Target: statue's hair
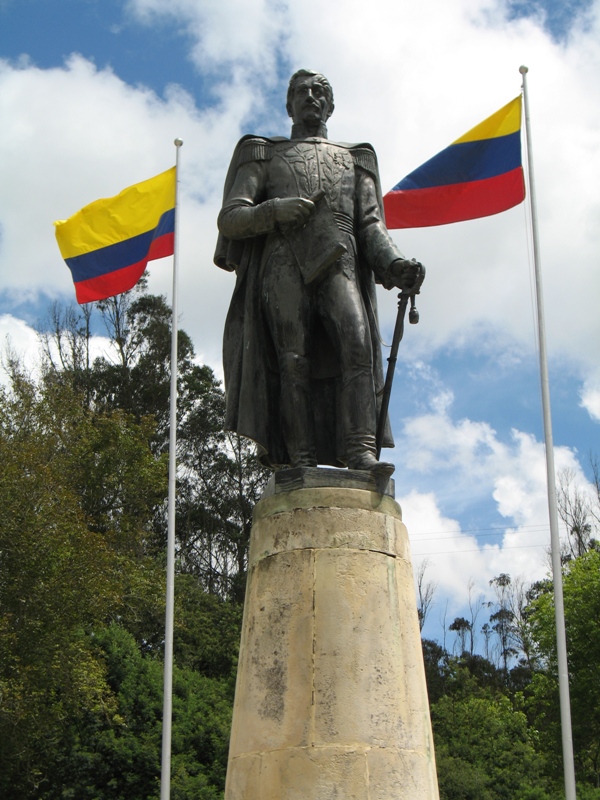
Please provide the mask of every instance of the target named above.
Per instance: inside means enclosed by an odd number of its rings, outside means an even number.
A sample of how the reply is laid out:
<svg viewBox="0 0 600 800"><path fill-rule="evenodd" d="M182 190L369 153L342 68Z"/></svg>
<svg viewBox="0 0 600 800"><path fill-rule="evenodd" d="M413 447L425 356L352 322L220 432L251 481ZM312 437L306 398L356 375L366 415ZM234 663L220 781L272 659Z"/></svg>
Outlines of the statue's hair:
<svg viewBox="0 0 600 800"><path fill-rule="evenodd" d="M306 69L298 69L292 76L289 82L287 97L286 108L290 117L292 116L291 109L291 105L296 82L300 78L314 76L323 87L329 106L329 117L334 109L334 100L332 87L325 76L317 71Z"/></svg>

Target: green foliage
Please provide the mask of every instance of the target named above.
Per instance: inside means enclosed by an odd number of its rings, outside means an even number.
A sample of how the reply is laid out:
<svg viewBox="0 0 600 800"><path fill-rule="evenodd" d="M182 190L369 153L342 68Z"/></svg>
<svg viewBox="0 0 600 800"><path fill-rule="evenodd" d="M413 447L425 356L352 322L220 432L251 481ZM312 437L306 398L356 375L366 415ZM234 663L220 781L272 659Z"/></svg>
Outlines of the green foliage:
<svg viewBox="0 0 600 800"><path fill-rule="evenodd" d="M12 363L12 389L0 392L0 796L18 800L158 800L161 751L164 625L166 454L169 430L170 312L164 300L141 291L99 304L97 309L112 344L112 352L90 363L91 312L54 309L51 327L45 337L46 357L41 381L30 380ZM224 396L210 368L196 364L191 341L182 331L179 341L177 552L175 598L172 788L173 800L220 800L223 793L252 511L267 478L245 441L223 432ZM497 599L483 628L486 658L474 652L476 604L469 619L457 618L451 625L463 654L455 658L436 642L423 640L441 794L443 800L548 800L563 796L552 590L547 581L528 588L503 573L492 581ZM580 800L600 800L600 681L600 550L591 545L566 563L564 582L578 789ZM424 615L433 595L421 577L420 593Z"/></svg>
<svg viewBox="0 0 600 800"><path fill-rule="evenodd" d="M158 798L162 720L166 512L166 450L168 445L170 362L170 311L162 298L138 293L107 301L98 308L112 344L112 352L90 363L91 312L54 308L50 328L43 338L45 357L42 379L31 381L11 362L12 387L0 395L0 795L15 800L73 798ZM183 800L215 800L222 797L241 617L241 608L252 507L265 479L247 444L223 433L224 396L210 369L196 364L189 337L179 332L178 489L173 748L171 796Z"/></svg>
<svg viewBox="0 0 600 800"><path fill-rule="evenodd" d="M598 678L598 665L600 661L600 552L592 549L568 563L564 570L563 585L569 668L574 750L578 777L591 782L597 786L600 782L600 682ZM538 596L533 600L530 610L530 626L545 668L534 674L532 681L530 712L542 720L545 746L556 754L556 762L560 765L560 721L558 713L558 688L553 595L547 586L538 588Z"/></svg>
<svg viewBox="0 0 600 800"><path fill-rule="evenodd" d="M452 657L436 643L424 641L426 673L430 698L438 778L442 800L498 800L509 797L528 798L532 800L550 800L551 786L547 773L547 762L536 727L527 719L523 695L513 690L502 668L498 668L480 655L465 653L460 657Z"/></svg>
<svg viewBox="0 0 600 800"><path fill-rule="evenodd" d="M593 787L588 784L578 783L577 786L577 796L578 800L600 800L600 788L596 787Z"/></svg>
<svg viewBox="0 0 600 800"><path fill-rule="evenodd" d="M241 603L244 595L246 560L251 524L252 509L259 497L268 475L256 459L253 447L239 437L223 432L225 403L223 393L210 368L195 363L192 342L184 331L178 331L177 528L179 569L194 574L206 590ZM155 430L149 442L157 455L168 451L169 422L171 311L163 297L144 294L143 288L97 304L98 309L113 349L90 365L89 349L90 316L54 308L49 330L45 335L47 378L82 388L88 407L97 412L124 411L142 426L151 419ZM154 546L155 555L163 553L166 540L166 521L164 514L157 513L153 521L154 536L145 540Z"/></svg>
<svg viewBox="0 0 600 800"><path fill-rule="evenodd" d="M252 445L238 436L223 431L225 408L224 395L211 370L194 365L183 372L178 434L178 460L180 467L177 513L177 527L180 546L180 568L195 575L207 591L238 603L243 603L245 588L247 557L252 521L252 511L262 492L269 474L258 462Z"/></svg>
<svg viewBox="0 0 600 800"><path fill-rule="evenodd" d="M188 668L208 677L231 679L232 692L237 664L237 657L240 638L243 607L239 604L224 600L203 590L194 576L187 574L176 575L175 590L175 623L174 652L177 663L182 667Z"/></svg>
<svg viewBox="0 0 600 800"><path fill-rule="evenodd" d="M162 710L163 666L159 660L142 655L133 637L119 625L114 624L94 635L94 646L105 668L106 681L113 695L113 702L110 713L99 714L90 708L72 721L70 746L56 762L51 785L39 795L42 800L84 799L97 800L154 800L160 796L160 761L162 737ZM216 800L221 797L224 786L231 708L226 680L207 678L192 670L175 668L173 677L172 796L185 800Z"/></svg>
<svg viewBox="0 0 600 800"><path fill-rule="evenodd" d="M508 796L539 798L562 796L563 768L557 670L553 583L546 580L527 587L503 574L492 581L499 599L486 632L494 632L498 640L498 668L477 654L453 658L436 643L424 642L425 665L431 700L440 786L444 797L494 798ZM600 661L600 552L593 546L564 564L563 585L568 651L573 741L579 797L594 797L600 783L600 683L597 678L597 666ZM508 670L509 658L515 650L519 654L519 662ZM454 628L466 627L460 618Z"/></svg>
<svg viewBox="0 0 600 800"><path fill-rule="evenodd" d="M502 696L445 695L431 709L441 799L488 800L522 798L535 787L542 784L544 761L536 749L536 736L528 726L525 714L514 707L509 698Z"/></svg>
<svg viewBox="0 0 600 800"><path fill-rule="evenodd" d="M428 639L422 639L421 643L423 652L424 665L430 705L434 703L442 697L445 692L447 675L448 654L436 641Z"/></svg>
<svg viewBox="0 0 600 800"><path fill-rule="evenodd" d="M144 532L153 504L164 495L164 467L150 453L147 428L133 424L122 412L92 417L73 388L53 382L38 387L15 371L12 392L4 391L0 397L0 674L2 697L0 709L0 788L11 786L10 797L25 796L43 783L55 753L64 741L66 722L83 707L102 714L111 708L113 698L107 687L104 664L95 657L89 636L94 627L116 616L129 614L137 605L148 605L149 593L140 592L139 567L152 571L141 555Z"/></svg>

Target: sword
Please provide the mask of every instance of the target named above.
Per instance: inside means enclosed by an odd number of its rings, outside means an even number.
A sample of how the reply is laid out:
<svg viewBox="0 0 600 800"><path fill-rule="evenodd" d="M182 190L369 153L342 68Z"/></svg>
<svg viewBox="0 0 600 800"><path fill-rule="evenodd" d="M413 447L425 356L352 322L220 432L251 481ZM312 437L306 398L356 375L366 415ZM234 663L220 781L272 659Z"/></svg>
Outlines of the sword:
<svg viewBox="0 0 600 800"><path fill-rule="evenodd" d="M395 325L388 364L376 434L376 445L377 459L379 460L381 452L395 370L399 345L403 337L405 316L407 307L410 299L409 323L417 324L419 320L419 313L415 304L415 295L420 293L420 288L425 277L425 267L419 263L413 287L401 290L398 296L398 312Z"/></svg>

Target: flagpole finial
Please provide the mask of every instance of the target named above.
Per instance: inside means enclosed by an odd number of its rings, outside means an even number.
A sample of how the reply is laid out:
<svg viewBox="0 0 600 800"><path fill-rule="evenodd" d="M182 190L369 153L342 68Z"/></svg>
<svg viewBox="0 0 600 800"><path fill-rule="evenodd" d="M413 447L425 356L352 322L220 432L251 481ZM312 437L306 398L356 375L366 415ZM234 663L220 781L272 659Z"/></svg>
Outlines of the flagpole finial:
<svg viewBox="0 0 600 800"><path fill-rule="evenodd" d="M519 67L519 72L523 75L527 73L528 73L528 67L523 65Z"/></svg>
<svg viewBox="0 0 600 800"><path fill-rule="evenodd" d="M183 140L179 137L174 140L174 142L175 146L179 148L180 147L183 145Z"/></svg>

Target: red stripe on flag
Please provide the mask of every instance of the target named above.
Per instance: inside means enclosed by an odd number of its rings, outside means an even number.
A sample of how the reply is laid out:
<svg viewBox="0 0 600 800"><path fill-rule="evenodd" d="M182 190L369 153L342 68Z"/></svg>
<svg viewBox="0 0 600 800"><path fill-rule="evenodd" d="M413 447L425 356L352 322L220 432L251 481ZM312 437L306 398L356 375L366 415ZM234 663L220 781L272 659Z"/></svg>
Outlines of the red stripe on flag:
<svg viewBox="0 0 600 800"><path fill-rule="evenodd" d="M134 287L141 277L147 265L148 261L174 255L174 233L168 233L152 241L147 257L136 263L100 276L81 281L75 283L76 299L79 304L103 300L129 290Z"/></svg>
<svg viewBox="0 0 600 800"><path fill-rule="evenodd" d="M170 232L155 239L151 243L147 259L148 261L170 256L174 254L174 233Z"/></svg>
<svg viewBox="0 0 600 800"><path fill-rule="evenodd" d="M394 229L433 226L452 223L492 215L506 210L522 202L525 196L525 191L522 166L511 171L485 180L414 190L388 192L383 198L387 228Z"/></svg>

